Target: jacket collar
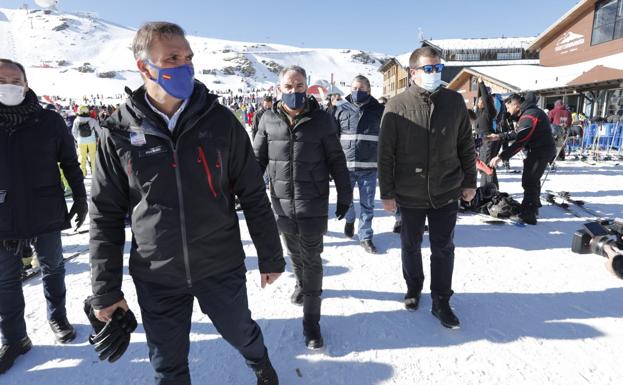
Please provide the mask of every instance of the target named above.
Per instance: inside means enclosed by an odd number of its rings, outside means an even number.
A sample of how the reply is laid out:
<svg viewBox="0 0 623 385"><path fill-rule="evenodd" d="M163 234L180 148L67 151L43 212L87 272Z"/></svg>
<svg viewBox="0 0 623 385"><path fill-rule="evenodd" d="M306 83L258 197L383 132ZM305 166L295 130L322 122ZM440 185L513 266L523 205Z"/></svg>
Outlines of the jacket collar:
<svg viewBox="0 0 623 385"><path fill-rule="evenodd" d="M115 130L129 131L131 126L141 126L144 120L150 121L153 126L167 134L171 134L162 118L148 106L145 100L145 88L142 86L133 91L126 88L126 93L128 93L128 98L121 108L106 121L104 126L110 129ZM210 93L203 83L195 80L194 90L185 109L181 115L178 122L177 127L182 127L195 117L205 112L218 102L218 97Z"/></svg>

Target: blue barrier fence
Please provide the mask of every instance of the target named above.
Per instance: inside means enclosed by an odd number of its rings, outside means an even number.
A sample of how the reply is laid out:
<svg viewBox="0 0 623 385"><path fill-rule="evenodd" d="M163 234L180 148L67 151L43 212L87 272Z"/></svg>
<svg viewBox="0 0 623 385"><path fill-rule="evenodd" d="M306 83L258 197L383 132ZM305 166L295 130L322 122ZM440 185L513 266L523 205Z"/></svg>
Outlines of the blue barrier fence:
<svg viewBox="0 0 623 385"><path fill-rule="evenodd" d="M611 147L616 150L620 149L623 144L623 123L618 123L592 124L584 128L583 144L585 148L591 148L596 143L599 149L606 150ZM596 138L598 142L595 142Z"/></svg>

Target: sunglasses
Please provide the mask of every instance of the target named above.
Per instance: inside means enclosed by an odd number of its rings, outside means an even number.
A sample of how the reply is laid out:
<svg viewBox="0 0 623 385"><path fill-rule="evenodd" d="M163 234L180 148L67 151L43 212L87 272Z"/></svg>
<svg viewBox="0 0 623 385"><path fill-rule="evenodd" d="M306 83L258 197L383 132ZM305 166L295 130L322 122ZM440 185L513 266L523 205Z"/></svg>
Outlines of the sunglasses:
<svg viewBox="0 0 623 385"><path fill-rule="evenodd" d="M426 65L414 68L417 70L422 70L427 74L434 73L432 72L440 73L442 72L444 68L444 64L439 63L441 64L427 65Z"/></svg>

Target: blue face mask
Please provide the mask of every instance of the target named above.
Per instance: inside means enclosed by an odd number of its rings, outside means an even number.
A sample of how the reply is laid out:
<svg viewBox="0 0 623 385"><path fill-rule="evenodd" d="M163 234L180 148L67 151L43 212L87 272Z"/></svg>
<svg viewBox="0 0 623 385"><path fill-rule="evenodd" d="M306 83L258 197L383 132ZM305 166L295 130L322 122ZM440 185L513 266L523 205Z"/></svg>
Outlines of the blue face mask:
<svg viewBox="0 0 623 385"><path fill-rule="evenodd" d="M439 88L441 84L441 72L436 72L432 73L421 73L421 87L430 92L433 92Z"/></svg>
<svg viewBox="0 0 623 385"><path fill-rule="evenodd" d="M305 104L306 96L306 92L296 92L294 93L284 93L282 96L282 100L287 107L291 110L298 110L302 108Z"/></svg>
<svg viewBox="0 0 623 385"><path fill-rule="evenodd" d="M157 79L151 79L160 85L168 94L175 98L182 100L188 99L192 94L194 87L194 69L191 65L185 64L184 65L172 68L161 68L148 61L145 61L146 64L158 71Z"/></svg>
<svg viewBox="0 0 623 385"><path fill-rule="evenodd" d="M366 91L356 90L357 91L352 91L351 96L353 102L358 103L364 103L369 99L370 95L370 93Z"/></svg>

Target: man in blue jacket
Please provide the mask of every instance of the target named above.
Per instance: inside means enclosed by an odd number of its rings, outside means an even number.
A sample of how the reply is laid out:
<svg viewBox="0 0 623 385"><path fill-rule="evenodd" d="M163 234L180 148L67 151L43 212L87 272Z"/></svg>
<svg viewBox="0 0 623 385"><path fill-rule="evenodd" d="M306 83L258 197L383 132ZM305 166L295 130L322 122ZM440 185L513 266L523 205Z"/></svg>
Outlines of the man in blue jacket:
<svg viewBox="0 0 623 385"><path fill-rule="evenodd" d="M42 108L35 93L29 89L23 65L7 59L0 59L0 333L2 345L0 349L0 374L9 369L17 357L29 351L33 344L27 335L24 314L25 305L21 281L22 263L20 258L23 248L32 242L37 253L41 268L44 293L47 303L47 314L50 326L57 340L63 344L75 339L74 327L67 320L65 307L66 291L64 280L65 274L60 231L70 227L70 219L76 214L78 228L83 222L87 213L86 193L72 137L68 131L62 117L54 111ZM58 164L62 170L73 192L74 203L68 215Z"/></svg>
<svg viewBox="0 0 623 385"><path fill-rule="evenodd" d="M335 116L340 128L340 141L345 154L352 187L358 186L359 190L360 211L358 235L361 246L369 253L376 254L377 250L372 240L373 235L372 222L374 215L374 205L377 175L378 137L384 108L370 93L370 82L365 76L359 75L354 78L351 87L351 94L336 104ZM354 224L356 216L354 204L351 203L349 210L346 215L346 221L344 233L347 238L354 238Z"/></svg>

